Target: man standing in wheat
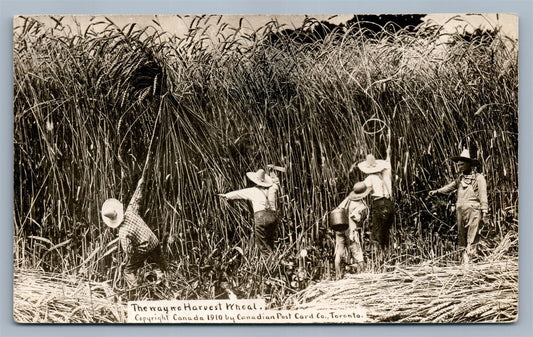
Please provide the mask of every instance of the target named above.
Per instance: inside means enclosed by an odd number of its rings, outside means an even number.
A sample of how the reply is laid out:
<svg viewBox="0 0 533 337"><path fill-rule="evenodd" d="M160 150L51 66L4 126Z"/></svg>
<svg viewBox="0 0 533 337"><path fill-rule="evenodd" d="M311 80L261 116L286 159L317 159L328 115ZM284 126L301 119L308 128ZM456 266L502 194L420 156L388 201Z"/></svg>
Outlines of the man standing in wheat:
<svg viewBox="0 0 533 337"><path fill-rule="evenodd" d="M475 171L479 164L478 160L471 157L469 150L465 149L459 156L451 157L454 162L459 162L460 166L462 172L456 180L441 188L429 192L430 196L440 193L449 193L457 189L456 211L458 230L458 244L463 249L462 260L463 264L468 264L470 258L474 252L473 248L478 239L478 231L480 220L488 224L488 208L487 185L484 175Z"/></svg>
<svg viewBox="0 0 533 337"><path fill-rule="evenodd" d="M125 212L122 204L119 200L112 198L105 201L101 209L102 218L105 224L112 228L119 228L119 236L121 246L126 255L126 263L123 273L127 286L131 289L137 287L137 270L142 267L145 261L154 262L164 271L168 268L167 259L163 256L161 247L158 239L139 214L139 207L143 192L144 180L142 176L138 183L135 191Z"/></svg>
<svg viewBox="0 0 533 337"><path fill-rule="evenodd" d="M386 250L388 246L390 229L394 220L394 204L392 200L391 158L391 148L389 143L387 150L387 156L385 160L378 160L372 154L368 154L365 161L358 163L358 168L367 175L364 181L365 185L370 189L372 198L371 217L372 224L371 229L372 240L378 244L382 251Z"/></svg>
<svg viewBox="0 0 533 337"><path fill-rule="evenodd" d="M232 200L237 199L242 199L251 201L254 214L255 232L255 236L256 242L261 253L266 256L270 255L274 250L275 233L278 223L278 217L276 201L279 188L278 184L279 180L275 183L274 179L270 176L266 174L265 170L261 169L255 172L247 172L245 176L256 185L254 187L242 189L218 195L223 198Z"/></svg>

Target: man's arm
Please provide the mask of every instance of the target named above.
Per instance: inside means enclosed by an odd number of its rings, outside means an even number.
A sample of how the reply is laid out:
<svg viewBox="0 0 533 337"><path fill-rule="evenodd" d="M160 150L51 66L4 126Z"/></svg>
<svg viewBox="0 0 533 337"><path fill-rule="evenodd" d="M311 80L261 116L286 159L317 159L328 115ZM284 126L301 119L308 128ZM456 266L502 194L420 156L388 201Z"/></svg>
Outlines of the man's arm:
<svg viewBox="0 0 533 337"><path fill-rule="evenodd" d="M477 181L478 190L480 202L480 207L482 212L483 222L485 223L489 223L488 220L488 202L487 189L487 185L485 177L481 174L479 174L476 179Z"/></svg>
<svg viewBox="0 0 533 337"><path fill-rule="evenodd" d="M386 152L386 160L389 164L390 166L391 160L391 130L392 129L388 128L387 135L388 140L388 144Z"/></svg>
<svg viewBox="0 0 533 337"><path fill-rule="evenodd" d="M120 242L122 249L127 255L131 255L132 253L132 244L130 239L129 239L127 234L123 232L119 232L119 236Z"/></svg>
<svg viewBox="0 0 533 337"><path fill-rule="evenodd" d="M356 208L351 211L350 216L354 221L358 224L366 218L368 214L368 209L365 204L359 203Z"/></svg>
<svg viewBox="0 0 533 337"><path fill-rule="evenodd" d="M453 191L457 188L457 181L455 180L450 183L438 189L430 191L429 194L431 196L437 193L442 193L444 194L449 193Z"/></svg>
<svg viewBox="0 0 533 337"><path fill-rule="evenodd" d="M232 200L239 199L252 200L253 198L252 188L246 188L244 189L238 190L230 192L223 194L219 194L219 196Z"/></svg>
<svg viewBox="0 0 533 337"><path fill-rule="evenodd" d="M338 208L347 208L348 203L350 200L350 196L349 196L343 200L337 207Z"/></svg>
<svg viewBox="0 0 533 337"><path fill-rule="evenodd" d="M457 181L455 180L450 183L439 189L437 189L437 192L445 194L448 193L453 192L457 187Z"/></svg>
<svg viewBox="0 0 533 337"><path fill-rule="evenodd" d="M139 206L142 199L142 195L144 187L144 178L141 177L139 181L138 182L136 189L132 197L128 206L127 210L130 211L137 213L139 212Z"/></svg>

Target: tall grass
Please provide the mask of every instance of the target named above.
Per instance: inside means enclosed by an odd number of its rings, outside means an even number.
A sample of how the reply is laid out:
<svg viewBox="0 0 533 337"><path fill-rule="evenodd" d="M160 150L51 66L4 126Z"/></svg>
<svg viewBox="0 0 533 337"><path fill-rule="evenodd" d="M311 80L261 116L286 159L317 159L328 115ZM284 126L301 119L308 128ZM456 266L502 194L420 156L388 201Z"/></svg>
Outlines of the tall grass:
<svg viewBox="0 0 533 337"><path fill-rule="evenodd" d="M58 18L53 29L32 18L21 18L22 25L14 27L14 142L15 146L14 265L81 274L88 278L118 280L121 260L115 233L100 222L99 209L105 199L113 196L127 203L141 174L154 126L158 128L153 145L153 166L148 170L143 216L166 245L177 279L183 279L179 296L215 297L223 281L249 296L298 290L310 279L327 278L332 262L334 237L323 220L363 175L349 167L370 152L383 158L387 141L384 133L366 134L361 126L370 118L380 119L391 127L394 195L398 212L392 234L392 250L384 257L369 252L369 268L377 270L394 263L410 264L454 254L456 229L452 210L453 198L426 199L427 191L451 180L456 171L448 158L459 153L463 146L477 147L488 182L492 229L482 229L491 247L506 231L518 231L518 68L517 45L500 37L466 40L455 34L445 43L437 30L421 28L413 34L404 30L372 34L352 28L335 31L314 43L300 44L283 35L274 41L266 38L279 28L275 21L248 35L223 25L213 37L212 30L217 28L213 17L197 17L184 37L162 32L158 25L144 29L132 24L120 28L109 19L93 23L86 31L69 31ZM280 178L283 188L278 246L280 255L296 263L293 269L271 262L260 264L251 238L253 220L245 204L220 201L215 194L246 186L244 173L271 164L285 165L289 171ZM296 257L299 251L305 248L310 252L305 260ZM308 19L303 28L312 28L320 23ZM160 123L153 122L160 111Z"/></svg>

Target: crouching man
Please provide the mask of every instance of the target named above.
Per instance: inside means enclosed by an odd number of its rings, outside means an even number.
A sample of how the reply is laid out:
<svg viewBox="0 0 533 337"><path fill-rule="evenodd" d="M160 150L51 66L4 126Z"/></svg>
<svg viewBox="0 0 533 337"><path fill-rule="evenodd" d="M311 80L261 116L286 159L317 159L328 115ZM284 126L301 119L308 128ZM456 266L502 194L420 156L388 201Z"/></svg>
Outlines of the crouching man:
<svg viewBox="0 0 533 337"><path fill-rule="evenodd" d="M343 271L342 264L343 262L355 268L357 272L362 272L364 261L362 246L362 239L360 233L363 224L368 215L368 207L363 199L372 191L366 186L364 182L359 182L354 185L353 190L341 203L338 207L347 209L348 213L348 219L349 227L344 231L336 231L335 262L336 279L341 279L343 276Z"/></svg>
<svg viewBox="0 0 533 337"><path fill-rule="evenodd" d="M159 241L153 232L139 215L139 204L142 198L142 192L144 185L144 180L142 177L138 183L134 194L125 212L122 203L118 200L113 198L106 200L102 206L101 212L104 223L112 228L119 228L118 234L121 246L126 255L126 264L124 268L123 273L126 282L129 289L137 287L137 270L142 267L145 261L156 263L164 272L168 267L168 263L163 255Z"/></svg>

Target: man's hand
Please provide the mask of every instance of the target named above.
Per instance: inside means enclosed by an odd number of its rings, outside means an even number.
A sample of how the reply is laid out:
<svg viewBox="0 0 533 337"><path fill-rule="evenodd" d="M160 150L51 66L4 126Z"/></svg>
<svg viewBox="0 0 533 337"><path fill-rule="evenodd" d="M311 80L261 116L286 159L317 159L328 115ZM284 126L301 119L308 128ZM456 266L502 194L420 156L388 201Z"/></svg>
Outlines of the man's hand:
<svg viewBox="0 0 533 337"><path fill-rule="evenodd" d="M280 180L279 179L277 175L273 169L272 171L270 171L269 175L272 179L274 183L279 183Z"/></svg>
<svg viewBox="0 0 533 337"><path fill-rule="evenodd" d="M430 192L428 193L430 197L434 195L439 191L436 190L430 190L432 191L428 191Z"/></svg>
<svg viewBox="0 0 533 337"><path fill-rule="evenodd" d="M482 214L482 220L484 224L489 224L489 216L487 211L483 211Z"/></svg>
<svg viewBox="0 0 533 337"><path fill-rule="evenodd" d="M221 193L217 194L218 196L223 198L226 199L227 198L226 194L222 194Z"/></svg>

